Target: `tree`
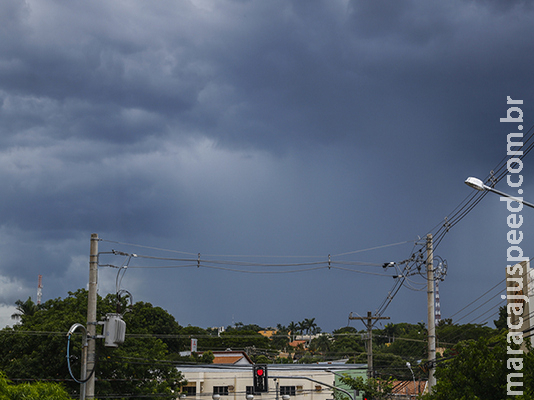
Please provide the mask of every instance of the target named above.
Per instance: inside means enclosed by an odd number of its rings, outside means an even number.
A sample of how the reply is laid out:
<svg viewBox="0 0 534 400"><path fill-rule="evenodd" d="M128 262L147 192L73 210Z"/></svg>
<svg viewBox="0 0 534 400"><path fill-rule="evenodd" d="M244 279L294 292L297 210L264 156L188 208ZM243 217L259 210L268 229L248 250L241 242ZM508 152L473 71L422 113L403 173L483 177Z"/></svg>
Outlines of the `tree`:
<svg viewBox="0 0 534 400"><path fill-rule="evenodd" d="M96 395L106 396L124 393L143 396L155 394L173 396L172 392L179 389L182 384L182 376L170 361L169 347L163 340L155 337L159 334L170 334L177 333L180 327L168 313L147 303L138 303L133 306L133 312L125 314L124 319L127 324L127 339L119 348L105 348L101 340L97 340ZM87 290L78 290L64 299L47 300L33 315L23 315L22 323L11 328L5 328L0 335L0 370L4 370L7 376L24 379L55 380L65 380L68 391L73 395L79 392L79 384L73 382L68 370L66 355L67 347L66 333L74 323L85 323L87 310ZM80 335L73 335L70 344L70 362L76 378L79 378L81 347ZM98 320L102 320L106 313L115 312L117 300L115 294L97 299Z"/></svg>
<svg viewBox="0 0 534 400"><path fill-rule="evenodd" d="M523 362L522 368L523 396L507 396L507 375L510 371L507 365L508 358L507 347L516 348L518 346L507 344L506 337L503 333L502 335L491 340L484 338L462 342L456 345L454 349L455 354L451 359L438 363L436 370L437 381L432 393L424 396L424 400L445 400L452 399L465 400L470 399L491 400L516 399L532 399L534 395L534 354L530 351L524 352L522 356Z"/></svg>
<svg viewBox="0 0 534 400"><path fill-rule="evenodd" d="M303 333L310 334L318 333L317 330L320 329L315 322L315 318L314 318L309 319L307 318L302 321L299 324L300 329Z"/></svg>
<svg viewBox="0 0 534 400"><path fill-rule="evenodd" d="M334 331L333 333L334 341L331 347L331 351L336 354L337 354L338 358L349 357L354 357L360 354L365 354L365 349L364 342L361 337L361 335L356 328L347 326Z"/></svg>
<svg viewBox="0 0 534 400"><path fill-rule="evenodd" d="M266 337L254 330L232 330L221 333L220 337L221 341L222 348L243 349L246 347L254 347L260 349L270 349L270 340Z"/></svg>
<svg viewBox="0 0 534 400"><path fill-rule="evenodd" d="M272 347L276 349L285 351L287 348L290 340L289 339L289 329L286 327L278 323L277 327L277 331L275 335L271 339L271 343Z"/></svg>
<svg viewBox="0 0 534 400"><path fill-rule="evenodd" d="M507 329L508 326L507 321L508 314L507 310L505 306L501 306L500 308L499 306L499 317L498 319L493 321L495 326L497 330Z"/></svg>
<svg viewBox="0 0 534 400"><path fill-rule="evenodd" d="M43 382L29 383L25 383L14 385L8 380L3 372L0 372L0 399L3 400L29 399L36 400L70 400L71 398L63 386L57 383L47 383Z"/></svg>
<svg viewBox="0 0 534 400"><path fill-rule="evenodd" d="M393 389L393 383L388 379L378 379L372 378L366 379L359 377L354 378L347 375L340 377L340 381L347 385L354 390L363 391L365 398L372 400L382 400L389 399L391 393Z"/></svg>
<svg viewBox="0 0 534 400"><path fill-rule="evenodd" d="M321 334L321 335L311 341L310 346L312 350L317 351L325 355L327 354L331 347L332 343L331 336L326 334Z"/></svg>
<svg viewBox="0 0 534 400"><path fill-rule="evenodd" d="M160 307L154 307L151 303L137 302L132 306L131 311L125 314L124 319L130 332L149 334L157 334L163 336L177 335L181 330L180 326L172 315ZM177 353L183 350L190 344L187 339L165 338L160 339L167 345L169 352L173 353Z"/></svg>
<svg viewBox="0 0 534 400"><path fill-rule="evenodd" d="M38 311L40 307L33 302L30 297L24 302L18 299L15 303L17 312L11 315L11 319L21 319L26 316L30 317L34 315Z"/></svg>
<svg viewBox="0 0 534 400"><path fill-rule="evenodd" d="M301 332L299 324L293 321L288 325L288 329L291 335L291 341L294 341L297 334Z"/></svg>

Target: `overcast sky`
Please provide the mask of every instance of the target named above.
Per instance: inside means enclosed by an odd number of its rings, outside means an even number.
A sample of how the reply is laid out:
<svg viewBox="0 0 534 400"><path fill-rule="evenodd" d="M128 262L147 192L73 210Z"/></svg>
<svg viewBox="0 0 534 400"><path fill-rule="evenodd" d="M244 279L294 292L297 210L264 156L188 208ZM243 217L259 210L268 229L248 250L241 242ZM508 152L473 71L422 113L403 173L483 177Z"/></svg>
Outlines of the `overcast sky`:
<svg viewBox="0 0 534 400"><path fill-rule="evenodd" d="M136 301L149 302L170 312L182 326L226 326L239 322L267 327L313 317L324 332L346 326L350 311L360 315L379 309L395 282L395 268L383 269L382 263L403 261L423 247L427 233L437 233L444 220L473 191L462 182L469 176L487 177L506 155L506 134L517 130L516 124L498 122L507 112L506 96L523 100L524 134L534 122L532 9L531 2L495 0L412 1L295 0L65 1L5 0L0 3L0 289L2 326L12 321L8 318L16 300L36 299L38 275L43 275L43 302L88 286L90 233L98 233L100 253L115 250L143 256L177 258L187 261L132 258L126 271L102 266L99 272L99 295L127 289ZM489 194L442 238L434 253L447 261L448 273L440 287L442 317L465 323L493 321L505 283L483 299L489 302L465 318L455 313L505 278L507 218L506 204ZM413 275L382 313L394 322L427 322L425 279ZM533 257L533 211L524 209L524 254ZM524 158L524 197L534 202L533 158ZM100 264L126 265L129 257L101 254ZM510 191L504 178L496 188ZM361 321L349 322L361 330Z"/></svg>

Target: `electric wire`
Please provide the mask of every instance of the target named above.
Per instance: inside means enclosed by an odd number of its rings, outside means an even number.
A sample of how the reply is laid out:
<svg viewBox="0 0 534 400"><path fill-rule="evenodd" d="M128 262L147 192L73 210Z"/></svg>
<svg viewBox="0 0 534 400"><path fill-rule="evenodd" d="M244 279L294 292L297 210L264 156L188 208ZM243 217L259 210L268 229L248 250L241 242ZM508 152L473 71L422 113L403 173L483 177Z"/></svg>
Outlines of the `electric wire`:
<svg viewBox="0 0 534 400"><path fill-rule="evenodd" d="M70 340L72 335L68 334L67 347L67 360L68 370L72 378L76 383L83 384L89 381L92 377L95 372L96 368L96 362L88 376L84 379L77 379L74 375L71 368L70 357Z"/></svg>
<svg viewBox="0 0 534 400"><path fill-rule="evenodd" d="M474 312L478 310L499 296L500 298L500 294L499 293L494 296L490 298L486 301L474 309L469 312L459 319L456 321L458 322L470 315Z"/></svg>
<svg viewBox="0 0 534 400"><path fill-rule="evenodd" d="M434 250L438 247L446 234L453 227L469 214L476 205L489 193L485 191L483 192L476 192L469 195L445 218L445 222L437 225L429 232L434 232L433 235L435 237L434 246ZM534 147L534 124L526 131L526 139L523 140L522 151L522 155L514 155L511 157L505 156L485 179L484 182L489 182L489 186L493 187L508 174L508 168L507 164L511 158L517 158L522 160L531 152ZM436 230L437 226L440 227Z"/></svg>
<svg viewBox="0 0 534 400"><path fill-rule="evenodd" d="M453 319L452 318L460 313L475 303L483 297L485 296L493 290L501 286L506 280L506 278L505 278L489 289L481 295L471 302L458 311L448 317L449 318Z"/></svg>
<svg viewBox="0 0 534 400"><path fill-rule="evenodd" d="M148 249L152 250L156 250L166 252L171 252L179 254L183 254L196 256L201 253L195 253L175 250L151 246L123 242L110 240L102 238L99 238L100 241L117 244ZM310 258L317 257L324 257L322 256L302 256L264 255L217 255L205 254L205 256L210 257L234 257L239 258L243 257L258 258L302 258L306 257ZM331 256L336 257L358 253L363 252L405 244L413 242L412 240L407 240L409 241L404 241L388 244L342 253ZM111 254L109 253L100 253L103 254Z"/></svg>
<svg viewBox="0 0 534 400"><path fill-rule="evenodd" d="M274 273L305 272L325 268L324 262L312 263L274 264L246 263L230 261L209 260L211 261L202 261L202 267L242 273ZM466 217L483 199L487 195L487 191L482 192L474 192L468 195L445 219L434 227L429 233L433 233L433 246L435 251L442 242L445 236L452 228ZM395 282L384 300L376 310L376 315L382 315L401 288L405 286L412 290L424 290L423 285L408 278L418 264L414 263L405 266L401 273L394 276ZM507 155L497 165L485 180L493 187L507 174L506 166L510 159ZM141 256L148 259L171 260L178 262L186 262L189 264L172 266L155 266L149 268L170 268L200 267L200 253L197 253L199 259L173 259L157 257ZM521 160L525 158L534 147L534 125L528 129L522 146L523 152L520 156L514 156ZM234 268L228 266L253 267L285 267L310 266L311 268L289 271L250 271ZM195 255L195 253L164 249L156 247L100 239L112 243L140 247L155 250L168 251L180 254ZM405 241L386 245L336 254L334 257L338 257L407 243L411 241ZM341 266L333 266L330 255L327 267L329 269L350 270ZM366 272L362 271L349 270L353 272L385 276L392 275ZM235 255L231 257L266 257L264 256L239 256ZM464 318L481 307L480 306L463 317ZM141 266L131 266L131 268L148 268ZM471 303L455 314L469 307ZM416 284L422 285L417 289ZM418 244L414 241L414 247ZM418 269L421 276L420 267Z"/></svg>

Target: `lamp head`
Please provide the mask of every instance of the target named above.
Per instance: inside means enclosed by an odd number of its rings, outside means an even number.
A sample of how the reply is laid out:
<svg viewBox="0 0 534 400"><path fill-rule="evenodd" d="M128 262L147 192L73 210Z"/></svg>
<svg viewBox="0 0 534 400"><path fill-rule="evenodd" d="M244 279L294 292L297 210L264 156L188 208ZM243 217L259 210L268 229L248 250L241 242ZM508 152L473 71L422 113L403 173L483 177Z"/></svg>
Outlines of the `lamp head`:
<svg viewBox="0 0 534 400"><path fill-rule="evenodd" d="M478 178L470 177L465 180L465 183L472 188L476 189L477 190L482 191L486 190L484 183L479 179Z"/></svg>

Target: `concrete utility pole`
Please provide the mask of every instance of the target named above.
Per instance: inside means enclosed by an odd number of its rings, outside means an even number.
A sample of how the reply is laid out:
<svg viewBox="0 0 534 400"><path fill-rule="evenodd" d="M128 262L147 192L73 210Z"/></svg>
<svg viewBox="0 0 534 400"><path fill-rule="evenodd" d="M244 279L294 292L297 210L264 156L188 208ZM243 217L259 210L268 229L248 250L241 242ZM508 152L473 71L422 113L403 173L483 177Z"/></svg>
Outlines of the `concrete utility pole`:
<svg viewBox="0 0 534 400"><path fill-rule="evenodd" d="M433 250L433 245L432 234L427 234L427 258L426 262L427 274L427 292L428 314L427 312L428 320L428 352L429 368L428 387L429 393L436 382L434 376L436 357L436 345L435 322L434 286Z"/></svg>
<svg viewBox="0 0 534 400"><path fill-rule="evenodd" d="M372 334L373 320L390 319L390 317L381 317L377 316L373 317L371 312L369 310L366 317L353 317L351 312L349 316L349 320L358 320L367 321L363 323L367 327L368 337L368 346L367 350L368 368L368 373L367 371L368 378L374 378L373 365L373 361L372 338Z"/></svg>
<svg viewBox="0 0 534 400"><path fill-rule="evenodd" d="M87 326L88 342L86 371L91 373L95 367L96 359L96 345L95 341L97 318L97 294L98 272L98 243L99 241L98 234L94 233L90 235L91 237L89 268L88 306L87 313ZM94 398L95 388L95 374L92 373L90 379L86 382L85 395L89 398Z"/></svg>

